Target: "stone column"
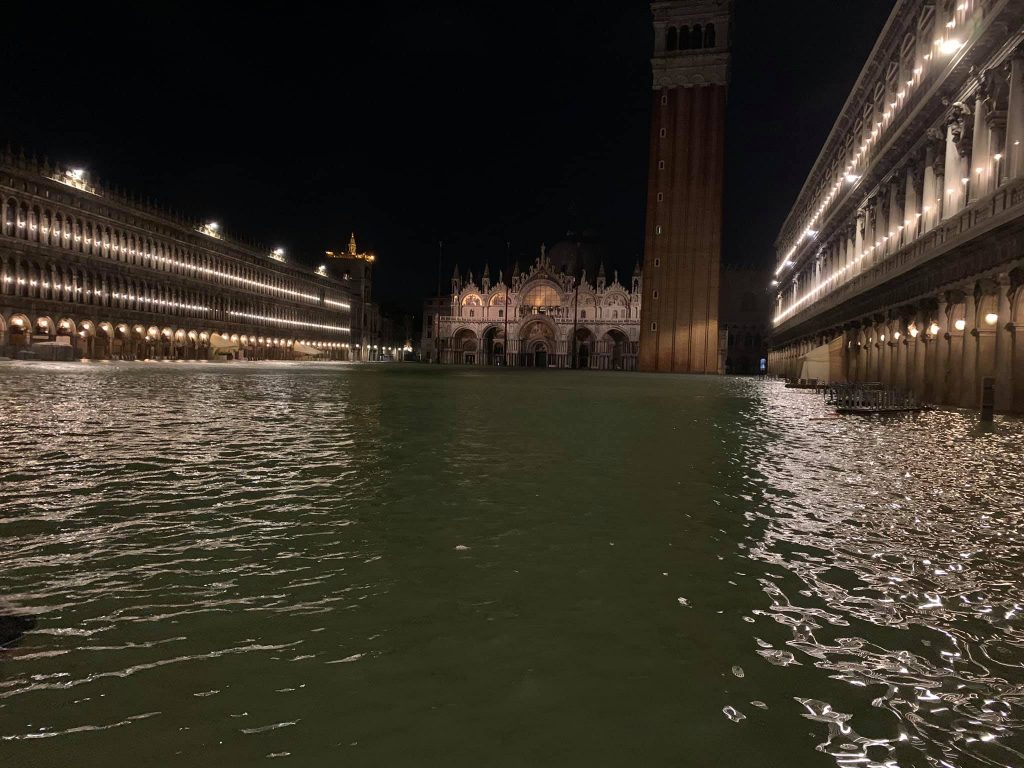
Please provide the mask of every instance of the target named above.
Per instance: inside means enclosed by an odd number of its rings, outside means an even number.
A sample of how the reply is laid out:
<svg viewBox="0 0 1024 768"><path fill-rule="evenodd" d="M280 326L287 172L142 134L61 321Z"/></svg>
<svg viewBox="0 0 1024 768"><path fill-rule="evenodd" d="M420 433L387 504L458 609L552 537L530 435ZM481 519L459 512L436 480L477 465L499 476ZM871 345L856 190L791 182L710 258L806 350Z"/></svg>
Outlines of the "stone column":
<svg viewBox="0 0 1024 768"><path fill-rule="evenodd" d="M866 211L862 207L857 213L855 225L853 262L856 266L852 270L853 274L858 274L863 270L864 264L860 257L865 249L864 232L866 224Z"/></svg>
<svg viewBox="0 0 1024 768"><path fill-rule="evenodd" d="M899 174L895 174L890 184L888 229L886 233L889 237L887 253L891 254L899 250L902 244L900 235L904 227L905 179Z"/></svg>
<svg viewBox="0 0 1024 768"><path fill-rule="evenodd" d="M956 133L957 127L956 121L951 121L946 128L946 137L945 160L944 164L946 181L942 190L942 220L946 220L957 213L963 206L963 195L964 189L958 169L961 165L961 159L958 147L958 141Z"/></svg>
<svg viewBox="0 0 1024 768"><path fill-rule="evenodd" d="M949 316L950 322L947 329L948 343L948 359L946 381L946 394L943 403L956 406L960 404L961 394L963 390L962 381L964 342L963 338L967 333L966 328L962 331L956 329L954 318L958 312L959 303L964 300L960 297L950 298Z"/></svg>
<svg viewBox="0 0 1024 768"><path fill-rule="evenodd" d="M971 202L981 198L988 194L991 189L990 184L993 173L992 162L989 143L990 139L988 124L988 96L987 89L983 86L978 90L975 102L974 125L971 159L968 175L970 179L969 190L969 198Z"/></svg>
<svg viewBox="0 0 1024 768"><path fill-rule="evenodd" d="M908 329L910 325L901 318L897 328L900 334L897 346L898 352L896 360L898 364L889 382L894 388L905 390L913 388L915 365L916 346L917 340L910 333Z"/></svg>
<svg viewBox="0 0 1024 768"><path fill-rule="evenodd" d="M1019 47L1012 56L1006 130L1006 156L1004 160L1007 178L1014 179L1024 175L1024 48Z"/></svg>
<svg viewBox="0 0 1024 768"><path fill-rule="evenodd" d="M977 388L976 374L978 361L977 350L978 346L977 333L977 307L975 294L972 292L965 297L965 325L962 342L963 348L962 357L960 405L964 407L973 408L978 407L979 395Z"/></svg>
<svg viewBox="0 0 1024 768"><path fill-rule="evenodd" d="M1011 410L1015 413L1024 413L1024 326L1018 323L1011 323L1012 331L1012 361L1011 374L1012 378L1011 387L1012 395Z"/></svg>
<svg viewBox="0 0 1024 768"><path fill-rule="evenodd" d="M935 137L927 144L925 154L925 163L922 187L922 200L921 211L923 215L919 235L932 229L941 218L942 212L944 157L943 144Z"/></svg>
<svg viewBox="0 0 1024 768"><path fill-rule="evenodd" d="M1013 377L1013 327L1009 295L1010 287L1009 275L1001 274L998 279L998 300L995 348L995 377L996 381L995 400L995 407L997 411L1006 412L1012 411L1013 401L1012 381Z"/></svg>
<svg viewBox="0 0 1024 768"><path fill-rule="evenodd" d="M879 361L879 330L877 324L872 324L868 330L870 340L866 347L867 353L865 369L867 380L872 381L880 381L878 359Z"/></svg>
<svg viewBox="0 0 1024 768"><path fill-rule="evenodd" d="M948 364L949 344L945 337L948 329L948 310L945 295L943 294L938 297L938 306L935 324L939 326L938 333L931 337L930 343L934 351L934 357L931 375L931 386L927 390L930 401L936 404L945 403L946 391L946 369Z"/></svg>
<svg viewBox="0 0 1024 768"><path fill-rule="evenodd" d="M924 400L926 396L927 384L927 366L929 349L927 344L925 334L926 328L921 327L920 316L914 319L913 324L918 334L912 339L913 351L913 360L912 364L913 376L908 387L920 400Z"/></svg>
<svg viewBox="0 0 1024 768"><path fill-rule="evenodd" d="M919 191L916 182L916 170L915 165L911 164L906 171L904 183L904 208L902 225L904 226L902 244L907 244L914 240L917 235L917 226L918 218L921 208L918 196Z"/></svg>

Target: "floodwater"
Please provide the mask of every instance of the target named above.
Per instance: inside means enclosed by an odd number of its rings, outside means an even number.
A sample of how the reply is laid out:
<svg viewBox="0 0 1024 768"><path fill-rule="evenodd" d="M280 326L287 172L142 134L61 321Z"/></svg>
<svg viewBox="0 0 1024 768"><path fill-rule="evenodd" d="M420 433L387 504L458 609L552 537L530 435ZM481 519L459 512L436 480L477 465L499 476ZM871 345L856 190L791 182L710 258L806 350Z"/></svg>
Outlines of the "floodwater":
<svg viewBox="0 0 1024 768"><path fill-rule="evenodd" d="M0 367L0 614L33 616L36 625L0 656L0 764L7 766L248 766L267 760L298 766L978 766L1024 766L1024 422L1003 419L984 429L970 413L944 412L889 419L833 418L815 396L752 380L600 373L318 364L6 364Z"/></svg>

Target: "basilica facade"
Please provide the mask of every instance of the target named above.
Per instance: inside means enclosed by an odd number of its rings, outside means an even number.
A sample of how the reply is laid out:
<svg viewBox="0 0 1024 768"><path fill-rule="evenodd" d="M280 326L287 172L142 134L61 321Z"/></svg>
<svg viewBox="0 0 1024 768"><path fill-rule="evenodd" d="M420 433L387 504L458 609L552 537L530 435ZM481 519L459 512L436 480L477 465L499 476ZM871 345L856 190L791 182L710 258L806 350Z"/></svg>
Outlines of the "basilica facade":
<svg viewBox="0 0 1024 768"><path fill-rule="evenodd" d="M500 272L495 283L487 266L478 284L471 272L464 280L457 266L452 277L450 295L425 301L421 351L422 360L446 364L635 370L639 342L642 281L639 263L626 285L620 283L617 271L609 282L602 264L592 282L583 268L577 273L552 260L542 247L541 254L525 272L516 265L508 283Z"/></svg>

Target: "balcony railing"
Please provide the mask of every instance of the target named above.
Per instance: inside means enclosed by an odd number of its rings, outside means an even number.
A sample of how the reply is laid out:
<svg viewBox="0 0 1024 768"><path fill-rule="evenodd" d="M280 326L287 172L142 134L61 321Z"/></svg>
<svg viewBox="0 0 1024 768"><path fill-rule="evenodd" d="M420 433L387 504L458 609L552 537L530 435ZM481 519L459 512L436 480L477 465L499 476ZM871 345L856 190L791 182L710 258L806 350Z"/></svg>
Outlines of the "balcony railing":
<svg viewBox="0 0 1024 768"><path fill-rule="evenodd" d="M853 298L878 287L1016 218L1024 215L1024 179L1017 179L1002 186L994 192L969 205L885 259L823 293L820 299L809 302L807 307L786 318L775 327L775 334L782 334L826 311L836 308Z"/></svg>

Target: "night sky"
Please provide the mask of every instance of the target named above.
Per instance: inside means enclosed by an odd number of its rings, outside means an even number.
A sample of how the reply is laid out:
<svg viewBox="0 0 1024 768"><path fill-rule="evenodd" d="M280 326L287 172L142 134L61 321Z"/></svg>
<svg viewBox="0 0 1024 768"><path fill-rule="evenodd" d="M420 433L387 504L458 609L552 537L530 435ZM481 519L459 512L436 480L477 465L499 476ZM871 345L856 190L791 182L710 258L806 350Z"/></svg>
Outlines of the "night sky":
<svg viewBox="0 0 1024 768"><path fill-rule="evenodd" d="M314 266L325 249L342 249L354 229L362 247L378 253L375 293L387 308L416 312L421 298L435 292L439 241L444 241L444 284L455 262L479 272L488 260L495 272L506 261L506 242L524 264L571 228L599 232L619 269L629 271L642 252L648 147L652 35L647 1L564 0L558 3L405 2L340 4L329 10L311 5L255 3L224 9L155 2L109 11L87 7L52 15L24 2L6 11L0 139L94 174L197 218L216 220L228 231L286 248L290 257ZM724 255L727 263L771 264L773 241L894 3L890 0L737 0L727 142Z"/></svg>

